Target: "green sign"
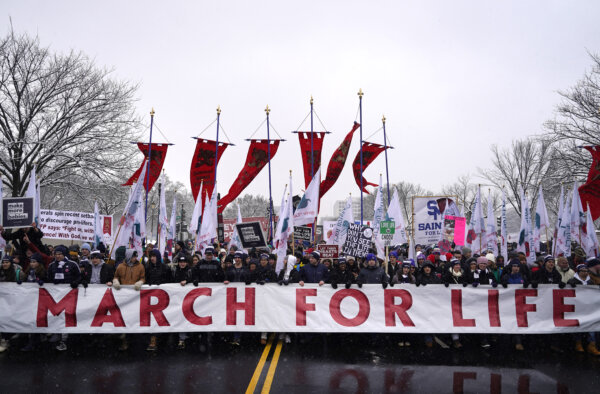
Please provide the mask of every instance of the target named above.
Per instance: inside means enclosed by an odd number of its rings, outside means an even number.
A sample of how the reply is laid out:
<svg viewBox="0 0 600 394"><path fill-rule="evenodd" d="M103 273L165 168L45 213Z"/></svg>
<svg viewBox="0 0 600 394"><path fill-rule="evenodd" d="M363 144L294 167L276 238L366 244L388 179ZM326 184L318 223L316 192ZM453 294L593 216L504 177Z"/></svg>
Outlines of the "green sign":
<svg viewBox="0 0 600 394"><path fill-rule="evenodd" d="M381 221L380 224L380 234L384 235L389 234L393 235L394 234L395 234L395 221L391 221L387 220L389 221Z"/></svg>

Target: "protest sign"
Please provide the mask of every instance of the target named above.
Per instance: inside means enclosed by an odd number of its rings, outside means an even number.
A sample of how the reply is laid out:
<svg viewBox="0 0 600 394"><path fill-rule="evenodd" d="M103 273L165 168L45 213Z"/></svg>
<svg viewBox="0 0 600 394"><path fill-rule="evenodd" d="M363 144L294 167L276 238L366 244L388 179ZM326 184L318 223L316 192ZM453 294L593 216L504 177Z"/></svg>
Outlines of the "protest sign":
<svg viewBox="0 0 600 394"><path fill-rule="evenodd" d="M445 216L444 221L444 239L448 240L450 243L453 242L459 246L464 244L466 219L464 217L452 216Z"/></svg>
<svg viewBox="0 0 600 394"><path fill-rule="evenodd" d="M295 240L308 241L310 242L312 238L312 228L311 228L307 226L295 226L294 229L294 236Z"/></svg>
<svg viewBox="0 0 600 394"><path fill-rule="evenodd" d="M85 212L62 211L56 210L41 210L40 215L39 228L44 232L44 238L69 240L85 242L94 242L94 214ZM112 216L100 215L100 222L102 227L104 243L112 239Z"/></svg>
<svg viewBox="0 0 600 394"><path fill-rule="evenodd" d="M323 221L323 240L327 242L329 242L330 237L334 236L333 235L334 229L336 225L337 221Z"/></svg>
<svg viewBox="0 0 600 394"><path fill-rule="evenodd" d="M4 198L2 201L2 226L6 229L14 228L29 227L35 219L34 206L34 197L17 197L15 198Z"/></svg>
<svg viewBox="0 0 600 394"><path fill-rule="evenodd" d="M443 239L444 214L448 202L455 209L456 206L453 200L447 196L428 196L426 197L413 197L414 233L414 241L418 244L425 244L427 245L436 244Z"/></svg>
<svg viewBox="0 0 600 394"><path fill-rule="evenodd" d="M327 258L331 259L334 258L338 258L339 256L339 246L335 244L329 244L331 245L324 244L320 244L318 245L317 246L317 250L320 254L320 259Z"/></svg>
<svg viewBox="0 0 600 394"><path fill-rule="evenodd" d="M239 223L235 225L237 229L243 248L248 249L255 247L266 247L266 241L260 222L248 222L246 223Z"/></svg>
<svg viewBox="0 0 600 394"><path fill-rule="evenodd" d="M323 239L323 225L317 225L316 227L315 234L315 238L314 242L317 243L322 241Z"/></svg>
<svg viewBox="0 0 600 394"><path fill-rule="evenodd" d="M346 240L343 247L343 254L348 256L361 257L365 257L372 245L373 230L369 227L358 224L349 224Z"/></svg>

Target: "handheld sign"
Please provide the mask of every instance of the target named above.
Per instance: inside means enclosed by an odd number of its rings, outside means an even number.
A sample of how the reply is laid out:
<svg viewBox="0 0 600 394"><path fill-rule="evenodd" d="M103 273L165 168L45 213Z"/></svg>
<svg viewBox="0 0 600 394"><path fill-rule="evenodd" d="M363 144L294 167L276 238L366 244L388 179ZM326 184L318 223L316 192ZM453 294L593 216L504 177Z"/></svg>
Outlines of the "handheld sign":
<svg viewBox="0 0 600 394"><path fill-rule="evenodd" d="M260 222L247 222L245 223L239 223L235 225L241 242L244 249L250 249L254 247L266 247L266 239L263 232Z"/></svg>
<svg viewBox="0 0 600 394"><path fill-rule="evenodd" d="M381 221L380 224L380 234L384 235L394 235L395 233L395 222L390 220L385 220L387 221Z"/></svg>
<svg viewBox="0 0 600 394"><path fill-rule="evenodd" d="M312 228L307 226L295 226L294 229L294 235L295 239L310 242L312 238Z"/></svg>
<svg viewBox="0 0 600 394"><path fill-rule="evenodd" d="M338 258L339 256L339 246L334 244L333 245L329 244L320 244L316 246L317 250L320 254L320 258L322 259L327 258L331 259Z"/></svg>
<svg viewBox="0 0 600 394"><path fill-rule="evenodd" d="M372 242L373 231L370 227L358 224L349 224L346 240L343 247L343 254L348 256L363 257L367 255Z"/></svg>
<svg viewBox="0 0 600 394"><path fill-rule="evenodd" d="M2 201L2 225L5 229L12 228L16 228L29 227L35 219L34 206L34 197L17 197L15 198L4 198Z"/></svg>

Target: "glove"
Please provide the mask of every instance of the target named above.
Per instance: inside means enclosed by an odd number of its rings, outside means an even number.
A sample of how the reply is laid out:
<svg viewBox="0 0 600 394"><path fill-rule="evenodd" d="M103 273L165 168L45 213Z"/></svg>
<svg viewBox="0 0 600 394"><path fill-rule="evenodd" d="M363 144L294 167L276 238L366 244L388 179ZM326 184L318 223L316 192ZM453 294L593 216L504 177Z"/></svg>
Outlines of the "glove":
<svg viewBox="0 0 600 394"><path fill-rule="evenodd" d="M197 281L199 280L194 280L193 283L194 287L198 287L199 282Z"/></svg>
<svg viewBox="0 0 600 394"><path fill-rule="evenodd" d="M60 282L59 281L55 279L53 282L54 285L58 285Z"/></svg>
<svg viewBox="0 0 600 394"><path fill-rule="evenodd" d="M70 287L73 289L76 289L78 287L78 283L77 283L74 281L70 283Z"/></svg>
<svg viewBox="0 0 600 394"><path fill-rule="evenodd" d="M250 279L246 279L245 283L246 285L250 285L252 281Z"/></svg>
<svg viewBox="0 0 600 394"><path fill-rule="evenodd" d="M428 284L426 282L422 282L421 284L422 286L426 286Z"/></svg>
<svg viewBox="0 0 600 394"><path fill-rule="evenodd" d="M23 284L21 283L23 282L19 279L15 282L19 285Z"/></svg>
<svg viewBox="0 0 600 394"><path fill-rule="evenodd" d="M283 283L286 287L287 286L289 285L289 280L284 280Z"/></svg>
<svg viewBox="0 0 600 394"><path fill-rule="evenodd" d="M257 284L262 285L266 284L265 283L265 281L263 280L261 280L257 282Z"/></svg>
<svg viewBox="0 0 600 394"><path fill-rule="evenodd" d="M462 285L463 287L467 287L468 285L468 283L467 282L463 282Z"/></svg>
<svg viewBox="0 0 600 394"><path fill-rule="evenodd" d="M479 282L476 281L472 283L472 286L476 288L477 286L478 288Z"/></svg>
<svg viewBox="0 0 600 394"><path fill-rule="evenodd" d="M445 282L444 285L447 289L449 286L449 282Z"/></svg>
<svg viewBox="0 0 600 394"><path fill-rule="evenodd" d="M419 287L420 285L420 281L416 280L415 283L416 287Z"/></svg>
<svg viewBox="0 0 600 394"><path fill-rule="evenodd" d="M43 280L38 280L37 282L40 287L42 287L44 284Z"/></svg>
<svg viewBox="0 0 600 394"><path fill-rule="evenodd" d="M82 286L86 289L87 289L88 285L88 283L87 282L83 282Z"/></svg>
<svg viewBox="0 0 600 394"><path fill-rule="evenodd" d="M120 290L121 286L120 281L118 279L114 279L113 282L112 287L116 290Z"/></svg>
<svg viewBox="0 0 600 394"><path fill-rule="evenodd" d="M363 285L362 282L357 282L358 287L361 288L362 288Z"/></svg>
<svg viewBox="0 0 600 394"><path fill-rule="evenodd" d="M492 281L492 286L493 288L497 288L498 287L498 283L494 281L493 283Z"/></svg>
<svg viewBox="0 0 600 394"><path fill-rule="evenodd" d="M350 289L351 285L351 282L347 282L345 285L346 290L347 289Z"/></svg>
<svg viewBox="0 0 600 394"><path fill-rule="evenodd" d="M566 284L565 283L561 281L558 285L560 289L564 289L566 286Z"/></svg>
<svg viewBox="0 0 600 394"><path fill-rule="evenodd" d="M283 280L279 280L281 281L278 281L278 285L282 286L283 284Z"/></svg>
<svg viewBox="0 0 600 394"><path fill-rule="evenodd" d="M388 283L385 281L383 281L382 284L382 288L385 289L388 287Z"/></svg>
<svg viewBox="0 0 600 394"><path fill-rule="evenodd" d="M506 289L508 286L509 285L505 282L502 282L502 287Z"/></svg>
<svg viewBox="0 0 600 394"><path fill-rule="evenodd" d="M140 291L141 288L143 283L142 281L137 281L136 283L135 281L134 288L136 291Z"/></svg>
<svg viewBox="0 0 600 394"><path fill-rule="evenodd" d="M529 287L529 282L525 281L523 283L523 288L525 288L525 289Z"/></svg>
<svg viewBox="0 0 600 394"><path fill-rule="evenodd" d="M335 282L333 282L332 281L331 286L333 289L337 289L338 288L338 284Z"/></svg>
<svg viewBox="0 0 600 394"><path fill-rule="evenodd" d="M394 287L394 281L390 281L389 284L391 287Z"/></svg>
<svg viewBox="0 0 600 394"><path fill-rule="evenodd" d="M576 287L576 283L575 282L571 282L570 284L572 288L575 288Z"/></svg>
<svg viewBox="0 0 600 394"><path fill-rule="evenodd" d="M538 284L537 282L533 282L532 281L531 286L533 289L537 289L538 288Z"/></svg>

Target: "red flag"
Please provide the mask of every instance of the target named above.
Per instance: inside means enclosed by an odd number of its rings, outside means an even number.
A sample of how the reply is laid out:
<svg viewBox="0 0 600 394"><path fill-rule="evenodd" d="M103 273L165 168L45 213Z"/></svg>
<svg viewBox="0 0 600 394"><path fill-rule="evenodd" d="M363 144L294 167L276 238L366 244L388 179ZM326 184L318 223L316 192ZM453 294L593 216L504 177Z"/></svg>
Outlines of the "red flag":
<svg viewBox="0 0 600 394"><path fill-rule="evenodd" d="M216 141L204 139L197 139L196 147L191 165L190 174L190 181L193 195L195 200L198 195L201 183L203 183L204 194L211 196L214 186L215 157L216 147ZM223 153L229 144L223 142L219 142L219 149L217 160L218 163Z"/></svg>
<svg viewBox="0 0 600 394"><path fill-rule="evenodd" d="M593 220L596 220L600 215L600 146L585 146L584 148L590 152L593 160L588 174L587 182L578 188L582 204L584 208L589 204Z"/></svg>
<svg viewBox="0 0 600 394"><path fill-rule="evenodd" d="M331 159L330 159L325 178L320 185L320 198L335 184L344 167L352 141L353 133L359 128L360 124L355 121L353 126L340 145L332 155Z"/></svg>
<svg viewBox="0 0 600 394"><path fill-rule="evenodd" d="M297 133L299 138L301 152L304 170L305 184L305 189L312 179L311 170L311 132L298 131ZM312 154L313 160L313 174L317 171L321 164L321 152L324 139L326 132L313 132L312 144L313 146Z"/></svg>
<svg viewBox="0 0 600 394"><path fill-rule="evenodd" d="M218 212L221 213L229 203L235 199L251 182L260 172L269 161L268 152L268 144L267 140L251 140L245 164L238 176L230 188L228 194L218 201ZM271 160L276 155L280 140L271 140L270 151Z"/></svg>
<svg viewBox="0 0 600 394"><path fill-rule="evenodd" d="M385 150L385 146L368 142L363 141L362 149L363 155L363 174L367 167L371 164L380 153ZM360 149L357 154L353 163L353 169L355 180L360 189L361 184L360 157ZM367 181L364 177L362 177L363 189L364 193L369 193L365 187L369 185L374 186L378 186L377 184L371 183Z"/></svg>
<svg viewBox="0 0 600 394"><path fill-rule="evenodd" d="M152 189L154 184L160 175L163 166L169 144L160 144L152 143L151 153L150 168L149 174L146 175L144 186L147 192ZM146 160L148 156L148 151L149 145L146 143L137 143L138 147L144 155L144 159L142 164L123 186L133 185L137 180L142 170L144 165L146 165ZM150 180L148 185L148 175Z"/></svg>

